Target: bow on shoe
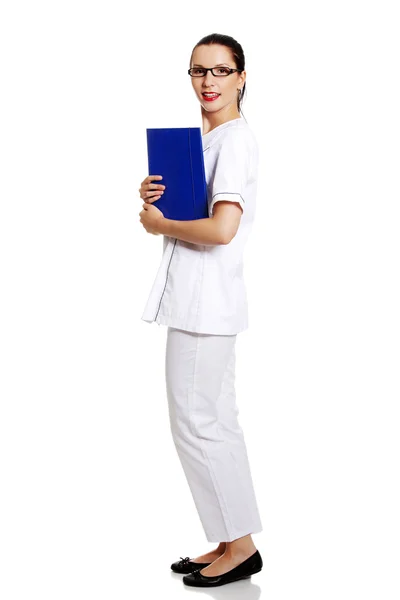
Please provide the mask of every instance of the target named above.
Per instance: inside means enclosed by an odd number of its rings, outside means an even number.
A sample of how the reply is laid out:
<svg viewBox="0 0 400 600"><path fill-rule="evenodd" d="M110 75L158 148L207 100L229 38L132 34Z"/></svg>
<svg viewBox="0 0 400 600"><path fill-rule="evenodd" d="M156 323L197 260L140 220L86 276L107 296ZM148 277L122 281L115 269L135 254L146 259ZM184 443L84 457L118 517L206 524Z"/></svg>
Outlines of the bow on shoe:
<svg viewBox="0 0 400 600"><path fill-rule="evenodd" d="M200 574L201 568L199 569L195 569L197 570L193 571L191 575L195 578L200 579L203 577L204 579L205 575L204 577L201 573Z"/></svg>
<svg viewBox="0 0 400 600"><path fill-rule="evenodd" d="M186 558L180 557L182 559L179 562L179 566L183 566L189 563L190 559L190 557L184 557Z"/></svg>

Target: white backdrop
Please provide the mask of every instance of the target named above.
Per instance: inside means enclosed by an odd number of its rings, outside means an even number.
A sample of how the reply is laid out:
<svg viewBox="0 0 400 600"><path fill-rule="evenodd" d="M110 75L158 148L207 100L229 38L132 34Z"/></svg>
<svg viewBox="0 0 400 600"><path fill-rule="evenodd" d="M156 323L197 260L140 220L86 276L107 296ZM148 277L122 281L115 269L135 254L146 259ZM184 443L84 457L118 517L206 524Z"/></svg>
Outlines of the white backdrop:
<svg viewBox="0 0 400 600"><path fill-rule="evenodd" d="M182 597L188 590L168 566L180 556L197 556L213 548L206 540L170 435L164 377L165 327L140 321L162 255L162 236L148 235L138 220L142 202L137 191L147 172L145 127L201 126L200 109L187 74L192 47L204 36L213 32L231 35L242 44L246 57L247 91L242 111L259 140L260 164L257 218L245 252L245 277L248 290L250 327L237 341L237 399L265 530L253 538L264 559L264 570L252 580L218 588L228 598L312 599L399 598L399 333L399 137L399 26L394 1L279 1L192 5L176 1L141 4L124 1L2 2L0 15L1 191L0 239L1 323L0 503L1 597L5 599L127 599L139 597Z"/></svg>

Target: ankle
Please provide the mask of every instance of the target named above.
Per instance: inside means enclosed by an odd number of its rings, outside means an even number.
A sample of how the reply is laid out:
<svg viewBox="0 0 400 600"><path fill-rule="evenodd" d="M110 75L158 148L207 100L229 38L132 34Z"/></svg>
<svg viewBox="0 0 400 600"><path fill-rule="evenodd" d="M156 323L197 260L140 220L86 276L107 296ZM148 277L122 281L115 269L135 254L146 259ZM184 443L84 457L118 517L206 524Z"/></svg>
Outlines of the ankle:
<svg viewBox="0 0 400 600"><path fill-rule="evenodd" d="M250 535L245 537L226 544L225 554L230 557L237 556L249 556L255 553L257 549Z"/></svg>

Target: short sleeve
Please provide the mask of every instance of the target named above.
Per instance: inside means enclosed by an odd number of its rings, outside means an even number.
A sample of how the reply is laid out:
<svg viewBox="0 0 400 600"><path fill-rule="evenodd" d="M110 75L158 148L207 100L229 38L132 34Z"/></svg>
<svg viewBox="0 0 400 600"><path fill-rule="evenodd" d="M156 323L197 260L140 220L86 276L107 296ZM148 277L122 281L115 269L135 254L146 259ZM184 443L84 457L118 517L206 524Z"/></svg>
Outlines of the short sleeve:
<svg viewBox="0 0 400 600"><path fill-rule="evenodd" d="M244 128L230 128L223 132L216 143L217 147L217 155L210 184L211 198L209 205L209 217L213 216L213 208L216 202L223 200L225 201L238 202L244 213L245 209L247 180L248 182L252 149L247 132Z"/></svg>

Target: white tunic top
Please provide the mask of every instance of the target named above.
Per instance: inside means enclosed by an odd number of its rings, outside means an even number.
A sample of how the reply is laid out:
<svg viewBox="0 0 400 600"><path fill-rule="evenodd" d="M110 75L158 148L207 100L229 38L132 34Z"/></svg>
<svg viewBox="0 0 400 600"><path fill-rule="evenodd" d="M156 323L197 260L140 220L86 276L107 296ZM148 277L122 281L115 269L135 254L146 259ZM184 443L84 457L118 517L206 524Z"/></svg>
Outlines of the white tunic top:
<svg viewBox="0 0 400 600"><path fill-rule="evenodd" d="M238 333L248 328L248 309L243 267L243 250L252 227L255 215L259 150L256 138L244 118L240 117L221 124L202 136L203 151L207 188L209 217L213 216L213 207L219 200L239 202L243 210L238 231L229 244L211 246L194 244L164 235L162 259L142 316L142 320L194 332L225 335Z"/></svg>

